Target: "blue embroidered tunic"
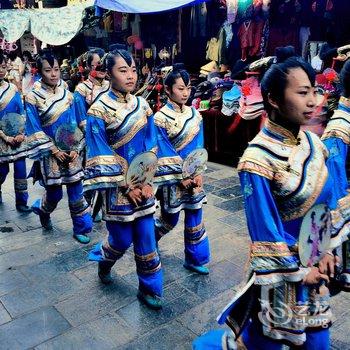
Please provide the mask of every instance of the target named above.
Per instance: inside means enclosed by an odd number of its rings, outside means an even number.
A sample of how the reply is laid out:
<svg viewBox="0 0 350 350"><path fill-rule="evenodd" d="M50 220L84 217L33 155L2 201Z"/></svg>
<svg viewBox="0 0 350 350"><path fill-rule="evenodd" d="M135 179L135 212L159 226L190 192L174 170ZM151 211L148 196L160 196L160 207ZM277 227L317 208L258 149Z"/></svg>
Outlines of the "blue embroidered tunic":
<svg viewBox="0 0 350 350"><path fill-rule="evenodd" d="M125 185L125 178L129 165L137 154L147 151L156 151L156 139L152 111L147 102L143 98L128 94L124 96L111 88L107 93L102 94L100 98L88 109L88 116L86 130L87 158L85 173L84 190L103 189L104 204L103 217L106 221L131 221L138 217L144 216L155 212L155 204L154 199L150 199L135 207L129 200L120 187Z"/></svg>
<svg viewBox="0 0 350 350"><path fill-rule="evenodd" d="M19 114L24 115L24 111L22 102L21 97L15 85L12 84L5 81L0 81L0 123L4 116L8 113L15 113ZM25 157L27 152L27 145L26 141L22 142L19 147L15 147L15 148L8 144L5 140L8 135L2 130L0 124L0 163L8 162L12 162L18 159Z"/></svg>
<svg viewBox="0 0 350 350"><path fill-rule="evenodd" d="M256 274L255 284L261 285L261 305L262 313L269 314L270 296L273 291L276 301L295 309L299 305L306 304L307 318L318 317L317 312L312 315L312 305L317 302L321 303L326 311L322 315L329 324L331 316L328 306L328 295L327 288L322 297L316 293L314 288L301 284L302 280L309 270L300 265L298 253L298 243L299 233L303 217L316 204L326 204L332 210L336 209L337 203L333 192L334 184L326 166L327 150L317 136L309 132L299 132L297 139L292 133L271 121L267 121L265 126L249 145L239 163L238 169L245 200L245 208L249 232L251 239L250 271ZM264 334L275 339L283 339L288 340L295 344L302 344L305 340L305 331L311 324L296 323L294 319L290 322L278 325L278 319L274 322L264 322L262 326ZM319 324L315 322L313 326Z"/></svg>
<svg viewBox="0 0 350 350"><path fill-rule="evenodd" d="M94 78L89 76L87 80L78 84L75 90L74 95L74 99L76 104L77 112L78 123L80 128L85 130L86 124L87 112L90 106L104 93L108 91L110 84L106 79L101 82Z"/></svg>
<svg viewBox="0 0 350 350"><path fill-rule="evenodd" d="M55 144L55 135L58 127L64 124L77 125L76 110L74 105L73 94L64 88L64 84L61 83L54 88L50 87L40 80L34 84L34 88L26 97L26 107L27 117L26 132L30 141L38 144L32 148L28 157L35 159L40 159L40 164L41 178L45 185L58 185L62 184L73 183L83 179L84 175L82 167L82 157L79 156L77 159L67 164L58 162L51 152Z"/></svg>
<svg viewBox="0 0 350 350"><path fill-rule="evenodd" d="M165 211L171 213L177 212L184 208L191 209L196 209L201 208L203 203L206 199L205 193L202 188L192 194L187 190L181 188L179 184L182 179L182 163L193 150L204 147L203 124L202 118L199 112L192 107L183 106L182 109L169 101L160 111L155 114L154 119L157 133L158 151L158 166L155 179L155 183L161 187L160 189Z"/></svg>
<svg viewBox="0 0 350 350"><path fill-rule="evenodd" d="M350 142L350 100L344 97L340 97L338 108L334 113L327 125L322 138L323 141L330 153L330 156L327 165L334 178L338 181L334 189L334 192L338 199L338 216L334 215L334 232L332 240L332 248L340 247L344 241L344 247L337 252L342 256L343 271L339 279L348 284L350 283L350 244L349 240L350 228L350 199L349 188L346 170L346 163L348 155L348 149Z"/></svg>

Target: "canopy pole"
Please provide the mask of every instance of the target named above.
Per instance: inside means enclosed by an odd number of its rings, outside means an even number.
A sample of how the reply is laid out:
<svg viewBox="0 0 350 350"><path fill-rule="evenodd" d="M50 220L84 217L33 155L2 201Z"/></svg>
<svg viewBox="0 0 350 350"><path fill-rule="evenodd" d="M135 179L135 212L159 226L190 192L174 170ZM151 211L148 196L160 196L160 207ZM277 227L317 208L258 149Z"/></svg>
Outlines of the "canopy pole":
<svg viewBox="0 0 350 350"><path fill-rule="evenodd" d="M178 35L178 53L181 53L182 51L182 10L180 7L178 14L178 31L177 29Z"/></svg>

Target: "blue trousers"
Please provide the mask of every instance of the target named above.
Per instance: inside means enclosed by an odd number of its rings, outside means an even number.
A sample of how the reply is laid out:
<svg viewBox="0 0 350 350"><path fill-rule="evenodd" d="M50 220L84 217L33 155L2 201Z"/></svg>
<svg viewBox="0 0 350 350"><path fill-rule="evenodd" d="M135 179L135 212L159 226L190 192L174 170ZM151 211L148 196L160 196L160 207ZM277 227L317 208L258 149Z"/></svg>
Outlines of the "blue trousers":
<svg viewBox="0 0 350 350"><path fill-rule="evenodd" d="M253 321L245 328L242 335L242 339L244 344L248 350L263 350L267 349L272 350L282 350L282 346L280 342L274 340L264 336L261 330L261 324ZM291 346L290 349L307 350L330 350L330 334L329 329L322 329L320 330L311 331L306 329L306 340L304 344L300 347L295 347Z"/></svg>
<svg viewBox="0 0 350 350"><path fill-rule="evenodd" d="M163 278L160 260L156 248L156 244L154 232L154 222L153 215L149 215L136 219L132 222L107 221L106 226L108 230L108 237L106 241L97 245L90 253L89 260L98 261L106 261L113 263L122 257L129 247L133 244L136 266L139 282L139 289L146 294L153 295L162 296L162 292Z"/></svg>
<svg viewBox="0 0 350 350"><path fill-rule="evenodd" d="M16 205L27 205L28 195L27 186L27 182L26 167L25 158L21 158L13 162L14 170L14 186L16 202ZM9 163L0 163L0 190L3 183L4 183L9 172Z"/></svg>
<svg viewBox="0 0 350 350"><path fill-rule="evenodd" d="M92 219L90 213L90 208L83 195L83 189L82 180L77 182L66 185L70 212L73 224L73 231L75 235L80 234L86 234L92 231ZM55 209L60 200L63 198L63 191L61 185L55 185L51 186L45 186L46 190L41 200L37 200L33 205L34 212L38 214L51 214Z"/></svg>
<svg viewBox="0 0 350 350"><path fill-rule="evenodd" d="M260 330L256 329L255 325L251 324L242 332L241 340L247 350L281 350L284 348L283 344L262 335ZM330 333L328 329L321 329L323 330L311 331L306 331L306 341L301 347L290 347L291 350L330 350ZM223 346L223 342L225 330L212 330L200 336L194 340L192 350L223 350L227 348Z"/></svg>
<svg viewBox="0 0 350 350"><path fill-rule="evenodd" d="M184 243L185 247L185 258L186 262L197 266L207 264L210 259L210 254L209 241L203 222L202 208L194 210L184 209L185 213ZM155 220L156 239L159 240L176 226L179 220L180 212L174 213L168 213L163 210L161 212L161 216Z"/></svg>

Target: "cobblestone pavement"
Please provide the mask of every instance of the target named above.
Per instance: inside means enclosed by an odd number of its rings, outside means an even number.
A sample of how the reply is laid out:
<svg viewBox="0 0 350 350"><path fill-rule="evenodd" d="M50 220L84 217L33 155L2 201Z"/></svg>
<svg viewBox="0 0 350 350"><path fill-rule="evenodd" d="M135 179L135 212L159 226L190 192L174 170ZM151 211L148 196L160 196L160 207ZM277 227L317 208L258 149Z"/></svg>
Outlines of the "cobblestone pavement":
<svg viewBox="0 0 350 350"><path fill-rule="evenodd" d="M84 247L72 239L72 229L66 196L52 216L54 227L52 232L45 232L41 229L38 217L33 214L19 214L15 209L12 176L9 176L3 187L4 204L0 205L0 349L99 349L190 349L192 340L207 330L219 327L215 321L218 314L234 294L234 287L242 280L248 254L248 238L239 181L235 169L210 163L205 186L208 193L208 204L204 207L206 228L210 239L212 256L209 276L199 276L185 270L182 265L184 259L182 224L161 240L160 249L165 281L164 306L161 311L150 311L136 299L137 281L132 249L113 268L114 283L109 286L102 285L97 278L97 265L86 260L90 248L106 234L104 223L96 224L92 233L92 243ZM342 294L333 299L334 311L338 319L332 328L333 349L350 349L350 296ZM30 186L30 203L42 194L43 188Z"/></svg>

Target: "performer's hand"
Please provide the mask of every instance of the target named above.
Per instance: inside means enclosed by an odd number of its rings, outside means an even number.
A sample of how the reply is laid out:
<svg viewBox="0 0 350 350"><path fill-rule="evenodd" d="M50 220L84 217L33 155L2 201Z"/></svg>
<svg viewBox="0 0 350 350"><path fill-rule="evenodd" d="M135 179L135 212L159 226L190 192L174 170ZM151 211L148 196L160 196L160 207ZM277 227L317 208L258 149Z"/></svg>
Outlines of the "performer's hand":
<svg viewBox="0 0 350 350"><path fill-rule="evenodd" d="M185 179L180 182L180 186L185 189L189 189L191 188L193 184L193 180L189 178L190 179Z"/></svg>
<svg viewBox="0 0 350 350"><path fill-rule="evenodd" d="M127 196L132 203L137 207L140 202L141 204L142 200L142 190L139 188L133 188L135 189L131 189L127 194Z"/></svg>
<svg viewBox="0 0 350 350"><path fill-rule="evenodd" d="M67 157L69 157L67 153L63 152L58 150L59 151L57 151L53 154L56 159L61 162L65 162L67 159Z"/></svg>
<svg viewBox="0 0 350 350"><path fill-rule="evenodd" d="M6 143L7 143L12 146L15 146L16 144L15 138L10 136L7 136L6 139Z"/></svg>
<svg viewBox="0 0 350 350"><path fill-rule="evenodd" d="M141 190L142 192L142 198L146 200L152 198L154 195L152 186L148 184L147 184L143 186Z"/></svg>
<svg viewBox="0 0 350 350"><path fill-rule="evenodd" d="M14 137L16 143L20 144L25 140L25 136L22 134L20 134Z"/></svg>
<svg viewBox="0 0 350 350"><path fill-rule="evenodd" d="M329 277L325 274L320 273L319 269L316 267L311 267L311 271L304 277L303 282L304 284L309 285L318 284L323 280L327 283L329 283Z"/></svg>
<svg viewBox="0 0 350 350"><path fill-rule="evenodd" d="M328 276L333 278L336 266L339 262L340 260L338 256L335 256L328 253L326 253L321 259L318 265L319 271L322 274L327 274Z"/></svg>
<svg viewBox="0 0 350 350"><path fill-rule="evenodd" d="M78 152L74 151L70 151L69 155L70 159L70 162L75 161L78 157L79 156Z"/></svg>
<svg viewBox="0 0 350 350"><path fill-rule="evenodd" d="M203 185L203 179L202 175L198 175L194 177L193 182L194 187L202 187Z"/></svg>

